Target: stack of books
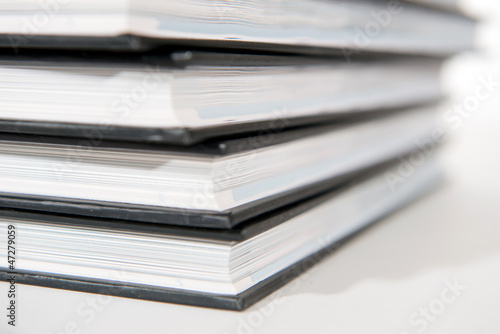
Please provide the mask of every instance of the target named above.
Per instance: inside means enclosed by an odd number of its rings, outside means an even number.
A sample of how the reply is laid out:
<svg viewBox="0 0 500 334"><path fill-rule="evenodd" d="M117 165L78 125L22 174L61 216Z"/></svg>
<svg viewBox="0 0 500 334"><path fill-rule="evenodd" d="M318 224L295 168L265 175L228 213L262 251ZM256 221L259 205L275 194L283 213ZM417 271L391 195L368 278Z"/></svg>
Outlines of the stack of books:
<svg viewBox="0 0 500 334"><path fill-rule="evenodd" d="M473 46L474 22L452 10L391 0L355 0L131 1L76 1L53 2L42 8L37 1L9 2L0 4L0 226L9 250L0 254L0 279L17 283L208 307L243 310L288 282L364 228L433 188L441 178L433 156L444 135L437 124L435 109L442 96L439 78L440 67L445 58Z"/></svg>

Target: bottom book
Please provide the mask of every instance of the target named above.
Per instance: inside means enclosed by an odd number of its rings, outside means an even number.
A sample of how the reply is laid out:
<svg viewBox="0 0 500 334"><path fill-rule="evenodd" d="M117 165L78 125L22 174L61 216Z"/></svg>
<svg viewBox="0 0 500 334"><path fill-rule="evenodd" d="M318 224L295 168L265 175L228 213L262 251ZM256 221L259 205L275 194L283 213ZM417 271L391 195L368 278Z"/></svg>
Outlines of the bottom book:
<svg viewBox="0 0 500 334"><path fill-rule="evenodd" d="M322 194L253 219L231 230L220 230L130 222L12 210L0 210L0 228L23 241L18 245L11 243L17 249L17 255L7 260L7 254L1 254L0 280L7 281L13 277L18 283L141 299L224 309L243 310L281 287L330 254L341 244L368 226L427 192L439 183L441 177L436 161L430 160L403 176L398 163L376 170L331 192ZM5 266L11 259L15 260L10 268Z"/></svg>

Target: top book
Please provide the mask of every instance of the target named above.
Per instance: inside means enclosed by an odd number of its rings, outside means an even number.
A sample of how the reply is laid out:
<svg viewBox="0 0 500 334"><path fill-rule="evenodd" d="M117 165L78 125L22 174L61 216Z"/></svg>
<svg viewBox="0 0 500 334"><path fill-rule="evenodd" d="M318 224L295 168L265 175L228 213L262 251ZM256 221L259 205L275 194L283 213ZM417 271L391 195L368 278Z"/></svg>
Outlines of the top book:
<svg viewBox="0 0 500 334"><path fill-rule="evenodd" d="M461 4L459 0L405 0L407 1L422 4L436 8L444 9L449 11L460 12L464 12L461 8Z"/></svg>
<svg viewBox="0 0 500 334"><path fill-rule="evenodd" d="M356 1L350 0L179 0L173 1L139 0L116 0L110 1L76 0L13 1L9 0L0 3L0 46L15 48L56 48L118 50L145 50L160 46L190 46L312 53L342 53L348 57L364 52L445 56L473 47L474 21L462 15L415 4L409 1L387 0Z"/></svg>

